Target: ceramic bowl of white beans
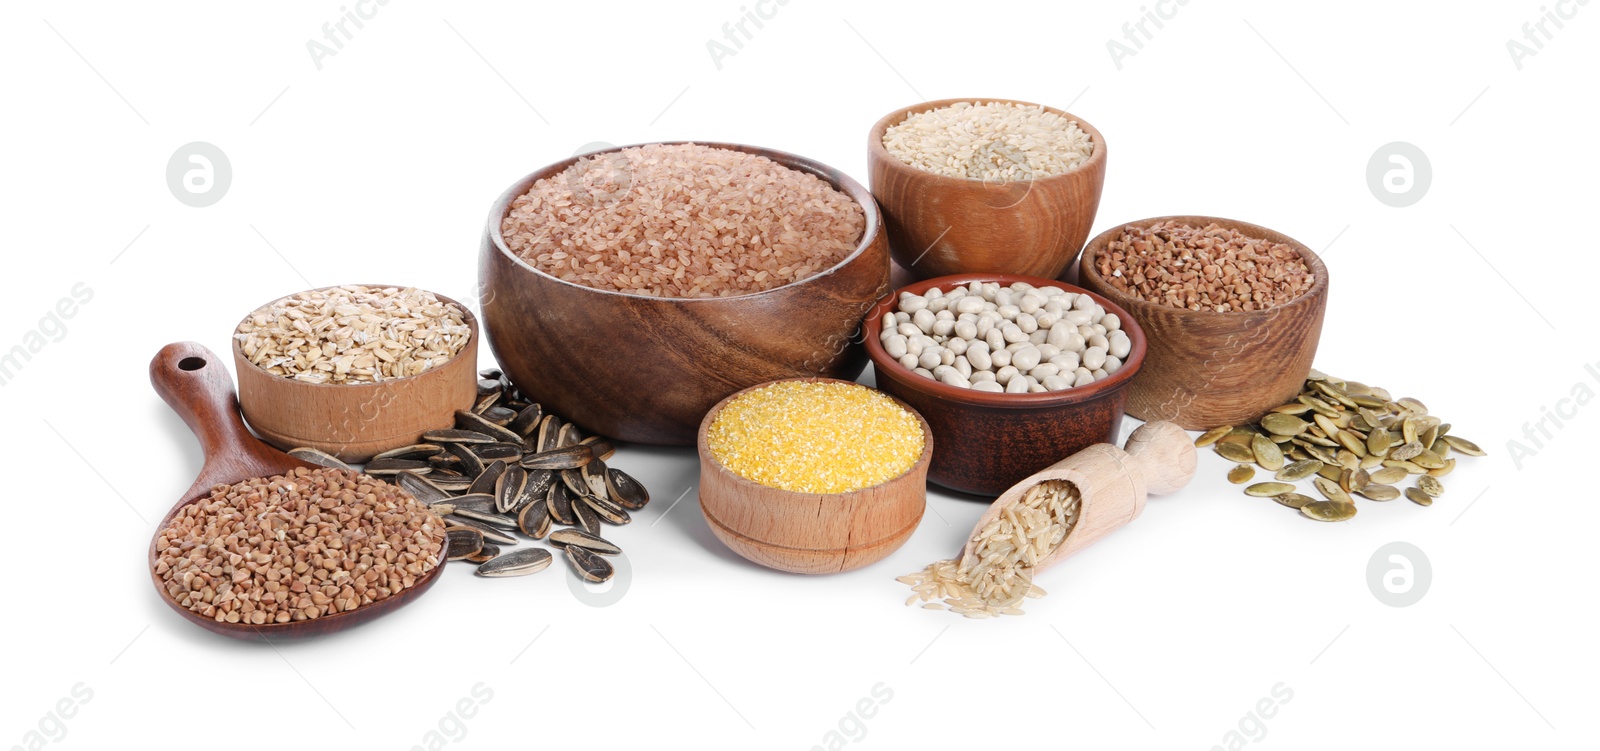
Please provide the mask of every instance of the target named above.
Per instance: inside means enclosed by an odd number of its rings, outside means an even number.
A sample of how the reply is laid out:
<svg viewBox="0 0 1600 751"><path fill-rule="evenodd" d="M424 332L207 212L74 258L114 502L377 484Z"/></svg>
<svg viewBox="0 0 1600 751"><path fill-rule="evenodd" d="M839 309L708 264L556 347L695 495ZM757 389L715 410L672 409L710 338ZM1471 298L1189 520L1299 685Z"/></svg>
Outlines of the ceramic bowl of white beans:
<svg viewBox="0 0 1600 751"><path fill-rule="evenodd" d="M994 496L1030 474L1088 446L1116 439L1126 398L1125 388L1142 366L1147 342L1136 322L1117 304L1079 287L1047 279L997 274L964 274L914 283L878 301L863 324L878 388L912 405L928 420L936 441L929 479L954 490Z"/></svg>

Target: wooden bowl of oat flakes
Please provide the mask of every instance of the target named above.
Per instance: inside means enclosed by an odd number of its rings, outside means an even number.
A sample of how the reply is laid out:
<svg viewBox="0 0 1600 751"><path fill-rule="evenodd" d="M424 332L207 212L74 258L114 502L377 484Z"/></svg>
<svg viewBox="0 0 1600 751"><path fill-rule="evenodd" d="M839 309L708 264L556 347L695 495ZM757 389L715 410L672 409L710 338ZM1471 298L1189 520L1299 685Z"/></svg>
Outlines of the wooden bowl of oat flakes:
<svg viewBox="0 0 1600 751"><path fill-rule="evenodd" d="M1129 386L1127 413L1142 420L1168 420L1190 430L1248 423L1299 394L1316 353L1327 304L1329 277L1326 266L1310 249L1287 235L1246 222L1203 216L1170 216L1140 220L1113 227L1090 241L1082 256L1079 284L1128 310L1147 338L1148 350L1142 374Z"/></svg>
<svg viewBox="0 0 1600 751"><path fill-rule="evenodd" d="M263 305L239 323L232 340L240 406L249 425L267 442L283 450L299 447L317 448L347 462L364 462L383 451L412 444L426 431L453 427L455 411L472 409L477 393L478 322L469 309L446 296L405 286L350 285L306 290Z"/></svg>

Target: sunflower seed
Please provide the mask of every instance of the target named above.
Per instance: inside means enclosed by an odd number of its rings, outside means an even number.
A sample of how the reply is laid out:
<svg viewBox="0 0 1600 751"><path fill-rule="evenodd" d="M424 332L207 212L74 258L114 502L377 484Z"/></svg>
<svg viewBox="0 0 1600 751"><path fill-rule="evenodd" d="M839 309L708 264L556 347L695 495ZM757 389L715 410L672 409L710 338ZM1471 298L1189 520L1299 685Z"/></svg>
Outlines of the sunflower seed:
<svg viewBox="0 0 1600 751"><path fill-rule="evenodd" d="M445 429L429 431L421 435L424 441L443 444L457 443L474 444L483 444L497 442L495 437L480 432L455 429Z"/></svg>
<svg viewBox="0 0 1600 751"><path fill-rule="evenodd" d="M1299 509L1302 515L1314 520L1326 522L1334 522L1345 521L1353 517L1356 513L1356 506L1352 503L1345 503L1333 501L1314 501L1303 505Z"/></svg>
<svg viewBox="0 0 1600 751"><path fill-rule="evenodd" d="M446 538L449 560L460 560L480 552L484 543L484 538L479 530L462 527L447 528Z"/></svg>
<svg viewBox="0 0 1600 751"><path fill-rule="evenodd" d="M592 446L577 445L524 456L519 464L525 469L567 470L581 467L594 459Z"/></svg>
<svg viewBox="0 0 1600 751"><path fill-rule="evenodd" d="M532 500L527 484L528 478L527 471L518 466L511 466L503 471L496 482L494 494L496 511L503 513L513 513Z"/></svg>
<svg viewBox="0 0 1600 751"><path fill-rule="evenodd" d="M571 507L576 521L576 528L596 535L600 534L602 527L602 521L597 512L588 504L581 502L574 502Z"/></svg>
<svg viewBox="0 0 1600 751"><path fill-rule="evenodd" d="M506 460L512 462L519 462L524 453L522 443L498 442L489 444L477 444L473 446L473 452L484 461L499 460Z"/></svg>
<svg viewBox="0 0 1600 751"><path fill-rule="evenodd" d="M474 478L484 472L486 468L484 461L478 456L468 444L458 443L448 443L444 445L446 452L460 460L461 464L461 471L466 475Z"/></svg>
<svg viewBox="0 0 1600 751"><path fill-rule="evenodd" d="M517 528L516 521L510 517L495 513L481 512L458 508L451 514L465 519L476 521L503 529L513 530Z"/></svg>
<svg viewBox="0 0 1600 751"><path fill-rule="evenodd" d="M625 509L609 500L593 496L583 496L574 502L574 506L580 503L589 505L603 520L614 525L624 525L631 522L631 517Z"/></svg>
<svg viewBox="0 0 1600 751"><path fill-rule="evenodd" d="M537 432L528 438L532 441L531 447L534 453L542 453L556 449L562 421L554 415L546 414L540 423Z"/></svg>
<svg viewBox="0 0 1600 751"><path fill-rule="evenodd" d="M569 546L564 549L567 559L576 573L582 578L591 582L604 582L610 579L614 574L614 569L610 563L600 556L584 548L576 546Z"/></svg>
<svg viewBox="0 0 1600 751"><path fill-rule="evenodd" d="M605 498L609 496L609 491L606 478L607 467L603 460L595 459L581 468L580 472L587 486L590 495Z"/></svg>
<svg viewBox="0 0 1600 751"><path fill-rule="evenodd" d="M568 528L555 531L550 534L549 542L553 545L564 547L577 546L601 555L619 555L622 551L618 546L596 535L581 530Z"/></svg>
<svg viewBox="0 0 1600 751"><path fill-rule="evenodd" d="M363 469L364 473L375 476L393 476L403 472L412 472L418 474L426 474L431 472L433 468L425 461L401 459L372 460Z"/></svg>
<svg viewBox="0 0 1600 751"><path fill-rule="evenodd" d="M480 533L487 544L491 543L512 546L517 544L517 539L489 525L453 513L447 521L447 529L454 528L461 528L474 530Z"/></svg>
<svg viewBox="0 0 1600 751"><path fill-rule="evenodd" d="M610 499L627 509L636 510L644 508L650 502L650 496L646 488L633 477L615 468L608 468L606 475L606 480Z"/></svg>
<svg viewBox="0 0 1600 751"><path fill-rule="evenodd" d="M1251 465L1241 464L1236 466L1228 473L1227 478L1231 483L1238 484L1243 484L1251 481L1255 475L1255 470Z"/></svg>
<svg viewBox="0 0 1600 751"><path fill-rule="evenodd" d="M518 529L524 534L535 539L541 539L549 533L551 526L551 520L548 510L548 504L546 500L539 500L524 507L518 515Z"/></svg>
<svg viewBox="0 0 1600 751"><path fill-rule="evenodd" d="M535 403L519 411L506 427L521 437L526 437L536 430L543 417L542 407Z"/></svg>
<svg viewBox="0 0 1600 751"><path fill-rule="evenodd" d="M475 572L479 576L495 578L527 575L543 570L551 564L553 557L549 551L542 548L522 548L499 556L480 565Z"/></svg>
<svg viewBox="0 0 1600 751"><path fill-rule="evenodd" d="M425 460L432 456L439 454L443 449L441 445L428 443L419 443L401 447L380 453L374 456L373 460L388 459L408 459Z"/></svg>
<svg viewBox="0 0 1600 751"><path fill-rule="evenodd" d="M460 430L478 433L493 437L495 440L520 444L523 437L510 429L497 425L477 413L465 411L456 411L455 416L455 427Z"/></svg>
<svg viewBox="0 0 1600 751"><path fill-rule="evenodd" d="M484 563L500 554L500 548L496 545L486 541L479 552L475 554L467 556L461 560L473 563Z"/></svg>
<svg viewBox="0 0 1600 751"><path fill-rule="evenodd" d="M1406 498L1421 506L1431 506L1434 498L1417 487L1407 487L1404 492Z"/></svg>
<svg viewBox="0 0 1600 751"><path fill-rule="evenodd" d="M503 460L496 460L491 462L485 467L484 471L475 478L468 492L495 495L498 479L509 465Z"/></svg>
<svg viewBox="0 0 1600 751"><path fill-rule="evenodd" d="M556 448L579 445L583 437L577 426L569 422L562 425L557 434L556 443Z"/></svg>
<svg viewBox="0 0 1600 751"><path fill-rule="evenodd" d="M492 513L494 509L494 496L486 494L469 494L450 497L446 502L455 508L480 513Z"/></svg>
<svg viewBox="0 0 1600 751"><path fill-rule="evenodd" d="M1323 466L1322 462L1316 459L1308 459L1290 463L1275 474L1275 480L1286 482L1295 482L1313 476Z"/></svg>
<svg viewBox="0 0 1600 751"><path fill-rule="evenodd" d="M510 409L500 404L496 404L485 410L481 413L484 418L495 424L503 427L508 425L515 417L518 413L516 410Z"/></svg>
<svg viewBox="0 0 1600 751"><path fill-rule="evenodd" d="M572 526L577 523L572 508L573 500L571 495L564 484L558 482L552 484L547 496L548 510L551 517L555 523L565 526Z"/></svg>
<svg viewBox="0 0 1600 751"><path fill-rule="evenodd" d="M1260 497L1271 497L1294 491L1296 486L1288 483L1269 481L1254 484L1246 487L1244 492L1248 495Z"/></svg>
<svg viewBox="0 0 1600 751"><path fill-rule="evenodd" d="M590 446L595 458L609 461L615 453L615 449L612 443L608 440L600 436L589 436L580 441L580 445L586 445Z"/></svg>
<svg viewBox="0 0 1600 751"><path fill-rule="evenodd" d="M421 475L411 472L402 472L394 476L395 484L408 492L419 501L429 504L445 500L452 494Z"/></svg>
<svg viewBox="0 0 1600 751"><path fill-rule="evenodd" d="M1197 447L1203 447L1213 444L1223 437L1229 434L1232 430L1234 426L1219 426L1203 433L1195 439L1194 444Z"/></svg>

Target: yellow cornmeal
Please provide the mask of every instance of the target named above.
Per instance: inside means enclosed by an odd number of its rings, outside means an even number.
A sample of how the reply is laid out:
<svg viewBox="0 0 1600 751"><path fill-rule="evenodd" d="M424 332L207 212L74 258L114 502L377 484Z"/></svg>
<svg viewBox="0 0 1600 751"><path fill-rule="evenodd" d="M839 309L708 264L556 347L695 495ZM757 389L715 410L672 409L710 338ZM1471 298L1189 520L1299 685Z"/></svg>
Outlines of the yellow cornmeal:
<svg viewBox="0 0 1600 751"><path fill-rule="evenodd" d="M798 492L839 493L871 487L897 477L913 466L923 451L923 432L918 418L880 392L855 384L786 381L755 389L729 402L719 413L708 430L707 443L714 457L731 472L766 486Z"/></svg>

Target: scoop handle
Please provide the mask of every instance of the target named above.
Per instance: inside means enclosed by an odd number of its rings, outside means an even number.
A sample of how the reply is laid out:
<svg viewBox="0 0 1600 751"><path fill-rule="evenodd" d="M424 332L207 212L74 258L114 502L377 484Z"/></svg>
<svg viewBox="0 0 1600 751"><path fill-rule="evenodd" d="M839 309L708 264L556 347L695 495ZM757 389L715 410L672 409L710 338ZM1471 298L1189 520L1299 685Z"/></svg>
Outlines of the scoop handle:
<svg viewBox="0 0 1600 751"><path fill-rule="evenodd" d="M294 460L263 445L250 433L243 421L232 379L224 362L209 349L195 342L178 342L163 347L151 361L149 371L153 388L184 422L199 441L205 458L205 467L196 483L197 487L263 475Z"/></svg>
<svg viewBox="0 0 1600 751"><path fill-rule="evenodd" d="M1196 472L1197 452L1187 433L1174 423L1163 421L1147 422L1132 432L1124 448L1141 470L1148 493L1158 495L1170 494L1186 486Z"/></svg>

